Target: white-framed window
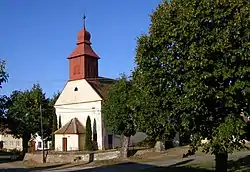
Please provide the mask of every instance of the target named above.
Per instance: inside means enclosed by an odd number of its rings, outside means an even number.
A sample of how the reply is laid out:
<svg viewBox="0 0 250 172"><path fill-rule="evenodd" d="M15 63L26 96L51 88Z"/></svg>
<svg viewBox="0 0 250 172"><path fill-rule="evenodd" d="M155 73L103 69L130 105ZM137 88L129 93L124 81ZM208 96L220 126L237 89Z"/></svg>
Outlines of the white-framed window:
<svg viewBox="0 0 250 172"><path fill-rule="evenodd" d="M38 148L42 148L42 142L40 140L38 143Z"/></svg>
<svg viewBox="0 0 250 172"><path fill-rule="evenodd" d="M20 141L16 141L16 146L20 146Z"/></svg>

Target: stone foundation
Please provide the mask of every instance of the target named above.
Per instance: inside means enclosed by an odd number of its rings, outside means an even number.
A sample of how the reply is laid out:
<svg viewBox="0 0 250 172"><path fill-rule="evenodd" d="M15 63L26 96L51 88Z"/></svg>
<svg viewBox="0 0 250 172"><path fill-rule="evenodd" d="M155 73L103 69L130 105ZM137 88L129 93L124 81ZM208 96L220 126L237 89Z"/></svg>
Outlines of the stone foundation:
<svg viewBox="0 0 250 172"><path fill-rule="evenodd" d="M116 151L118 150L114 151L102 152L84 153L74 153L70 152L54 153L50 153L46 155L46 162L49 163L68 163L80 161L86 162L99 160L106 160L119 158L120 154L120 151ZM24 161L34 161L38 163L42 163L42 154L40 153L26 153L24 159Z"/></svg>

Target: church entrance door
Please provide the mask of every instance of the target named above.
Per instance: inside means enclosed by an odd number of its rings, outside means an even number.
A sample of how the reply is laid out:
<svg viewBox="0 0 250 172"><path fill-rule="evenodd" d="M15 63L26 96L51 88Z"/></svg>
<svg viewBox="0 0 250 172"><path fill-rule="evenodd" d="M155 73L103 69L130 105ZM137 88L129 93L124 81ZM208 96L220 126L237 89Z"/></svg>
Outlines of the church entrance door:
<svg viewBox="0 0 250 172"><path fill-rule="evenodd" d="M67 138L62 138L62 143L63 141L62 145L63 143L63 151L65 151L66 153L67 149Z"/></svg>

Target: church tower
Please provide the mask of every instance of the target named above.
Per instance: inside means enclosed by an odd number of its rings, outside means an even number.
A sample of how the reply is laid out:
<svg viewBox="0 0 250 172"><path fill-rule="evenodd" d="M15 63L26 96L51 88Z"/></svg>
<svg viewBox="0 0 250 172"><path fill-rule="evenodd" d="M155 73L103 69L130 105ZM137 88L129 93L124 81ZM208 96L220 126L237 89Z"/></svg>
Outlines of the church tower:
<svg viewBox="0 0 250 172"><path fill-rule="evenodd" d="M69 60L69 79L70 81L84 79L91 79L98 78L98 63L99 57L94 51L91 46L91 34L86 30L85 23L86 18L84 15L84 24L83 29L79 32L78 33L76 47L75 49L68 58Z"/></svg>

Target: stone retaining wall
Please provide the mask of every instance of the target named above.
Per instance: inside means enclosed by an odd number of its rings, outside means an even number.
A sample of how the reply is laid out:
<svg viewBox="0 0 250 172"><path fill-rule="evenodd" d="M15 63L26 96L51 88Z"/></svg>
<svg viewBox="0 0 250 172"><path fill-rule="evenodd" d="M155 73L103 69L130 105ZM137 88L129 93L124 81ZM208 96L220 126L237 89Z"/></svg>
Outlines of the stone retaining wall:
<svg viewBox="0 0 250 172"><path fill-rule="evenodd" d="M91 160L106 160L119 158L120 152L118 151L111 151L107 152L97 152L86 154L72 154L71 152L65 153L47 154L46 157L46 162L49 163L67 163L79 161L88 162ZM26 153L24 159L24 161L30 161L28 160L34 161L38 163L42 163L42 154L40 153Z"/></svg>

